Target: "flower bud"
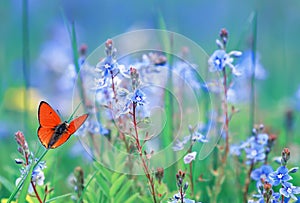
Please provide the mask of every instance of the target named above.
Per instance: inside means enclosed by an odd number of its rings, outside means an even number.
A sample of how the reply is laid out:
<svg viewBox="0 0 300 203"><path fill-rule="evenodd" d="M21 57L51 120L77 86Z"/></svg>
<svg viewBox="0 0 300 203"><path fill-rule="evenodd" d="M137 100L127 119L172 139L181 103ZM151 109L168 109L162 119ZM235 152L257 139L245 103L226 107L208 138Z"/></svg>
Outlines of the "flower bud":
<svg viewBox="0 0 300 203"><path fill-rule="evenodd" d="M286 164L290 157L290 150L288 148L284 148L282 152L282 159L283 165L287 165Z"/></svg>
<svg viewBox="0 0 300 203"><path fill-rule="evenodd" d="M155 175L155 176L158 180L159 184L161 184L161 181L164 176L164 169L160 167L158 168L157 169Z"/></svg>

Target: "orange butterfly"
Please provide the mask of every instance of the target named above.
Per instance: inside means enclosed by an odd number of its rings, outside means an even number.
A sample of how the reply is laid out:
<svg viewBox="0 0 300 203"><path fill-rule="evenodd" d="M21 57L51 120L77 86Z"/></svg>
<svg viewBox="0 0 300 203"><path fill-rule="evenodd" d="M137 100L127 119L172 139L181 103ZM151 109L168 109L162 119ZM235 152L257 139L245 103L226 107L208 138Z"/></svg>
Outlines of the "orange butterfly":
<svg viewBox="0 0 300 203"><path fill-rule="evenodd" d="M50 149L56 148L65 143L76 130L80 128L80 126L84 123L88 116L88 114L85 114L78 117L73 120L69 123L66 121L62 122L59 116L55 111L47 102L43 101L41 101L39 106L38 113L38 118L40 126L39 125L38 132L38 136L41 142L45 148Z"/></svg>

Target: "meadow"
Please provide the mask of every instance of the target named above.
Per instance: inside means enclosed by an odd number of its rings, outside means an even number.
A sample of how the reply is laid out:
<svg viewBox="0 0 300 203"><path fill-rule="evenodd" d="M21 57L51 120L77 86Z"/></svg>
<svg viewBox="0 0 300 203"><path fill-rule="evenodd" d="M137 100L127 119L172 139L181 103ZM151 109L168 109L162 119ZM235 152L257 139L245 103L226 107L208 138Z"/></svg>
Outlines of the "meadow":
<svg viewBox="0 0 300 203"><path fill-rule="evenodd" d="M5 1L0 9L3 18L0 54L1 78L0 99L0 202L34 202L173 202L213 202L298 202L300 191L300 177L298 169L300 163L299 112L300 89L298 75L298 45L300 29L296 26L300 16L297 11L300 6L296 1L286 4L278 2L271 10L267 1L251 2L226 1L219 4L215 1L168 2L146 2L139 6L117 2L112 3L92 1L89 5L78 1L71 3L56 1L45 3L24 0L20 1Z"/></svg>

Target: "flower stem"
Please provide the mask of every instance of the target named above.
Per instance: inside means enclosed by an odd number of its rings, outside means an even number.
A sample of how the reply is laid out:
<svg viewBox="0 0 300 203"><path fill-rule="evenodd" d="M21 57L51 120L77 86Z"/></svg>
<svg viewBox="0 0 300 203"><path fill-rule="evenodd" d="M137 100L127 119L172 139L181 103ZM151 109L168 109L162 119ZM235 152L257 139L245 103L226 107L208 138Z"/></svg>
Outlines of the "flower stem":
<svg viewBox="0 0 300 203"><path fill-rule="evenodd" d="M247 178L245 183L244 190L243 198L245 203L247 203L247 201L248 197L247 199L249 189L250 181L251 172L253 171L254 166L254 162L252 161L248 172L247 174Z"/></svg>
<svg viewBox="0 0 300 203"><path fill-rule="evenodd" d="M114 77L115 77L113 73L113 71L110 71L112 83L112 89L114 94L114 98L117 103L117 96L114 82Z"/></svg>
<svg viewBox="0 0 300 203"><path fill-rule="evenodd" d="M195 195L194 194L194 188L193 177L192 162L193 164L192 160L189 164L189 171L190 185L191 185L190 188L191 192L191 196ZM192 137L191 135L191 143L190 147L188 151L188 153L191 153L192 151L193 144Z"/></svg>
<svg viewBox="0 0 300 203"><path fill-rule="evenodd" d="M181 203L184 203L184 196L182 188L182 184L180 187L180 197Z"/></svg>
<svg viewBox="0 0 300 203"><path fill-rule="evenodd" d="M142 150L142 146L141 146L138 134L137 126L136 115L136 109L137 103L133 102L133 111L132 115L133 117L133 121L135 133L136 146L138 151L138 153L140 157L142 162L142 166L146 177L147 177L150 189L150 192L152 196L154 203L157 203L156 197L154 184L154 180L150 173L150 171L146 162L143 156Z"/></svg>
<svg viewBox="0 0 300 203"><path fill-rule="evenodd" d="M29 89L30 85L30 57L29 40L29 36L28 9L28 0L23 0L22 5L22 67L24 79L25 93L24 93L26 96L23 101L24 107L24 118L25 124L28 124L29 114L29 103L28 98L31 98Z"/></svg>
<svg viewBox="0 0 300 203"><path fill-rule="evenodd" d="M192 173L193 175L192 168L192 163L191 161L189 165L190 175L189 174L191 186L190 188L191 190L191 196L195 195L194 194L194 186L193 181L193 177Z"/></svg>
<svg viewBox="0 0 300 203"><path fill-rule="evenodd" d="M250 133L254 124L255 116L255 75L256 57L256 51L257 33L257 15L256 11L253 15L253 17L252 24L253 22L252 34L251 53L252 51L251 58L251 74L250 99Z"/></svg>
<svg viewBox="0 0 300 203"><path fill-rule="evenodd" d="M222 161L224 163L226 162L229 151L229 135L228 131L229 127L228 107L227 100L227 77L225 67L223 70L223 79L224 97L225 97L223 103L223 109L225 117L225 124L224 128L225 132L225 152Z"/></svg>
<svg viewBox="0 0 300 203"><path fill-rule="evenodd" d="M40 197L36 189L36 187L31 179L31 184L33 188L35 194L37 198L40 203L44 203L43 202Z"/></svg>
<svg viewBox="0 0 300 203"><path fill-rule="evenodd" d="M217 178L215 186L214 185L215 190L212 202L216 203L217 202L217 198L220 192L221 192L221 188L225 178L225 171L226 163L229 151L229 132L228 134L229 124L228 108L227 99L227 77L225 67L223 70L223 87L224 91L223 110L225 118L225 124L224 128L225 132L225 151L223 156L221 159L220 165L218 168L219 174Z"/></svg>

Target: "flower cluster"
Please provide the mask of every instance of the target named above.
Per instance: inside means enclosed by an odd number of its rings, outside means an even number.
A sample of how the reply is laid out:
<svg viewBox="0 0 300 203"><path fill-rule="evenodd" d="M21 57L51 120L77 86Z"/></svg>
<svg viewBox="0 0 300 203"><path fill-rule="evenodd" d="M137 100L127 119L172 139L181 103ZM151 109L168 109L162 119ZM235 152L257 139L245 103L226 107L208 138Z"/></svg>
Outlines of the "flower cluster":
<svg viewBox="0 0 300 203"><path fill-rule="evenodd" d="M259 201L256 202L264 202L264 201L273 203L278 202L281 200L287 202L291 199L298 200L295 194L300 194L300 187L296 186L289 182L292 178L290 174L294 173L298 171L298 167L293 167L295 168L288 169L286 165L290 157L290 152L288 148L285 148L282 152L281 162L281 166L279 166L275 172L272 167L268 165L264 165L259 168L254 170L251 174L251 178L257 182L258 194L252 196ZM274 192L273 187L277 186L280 185L281 187L278 192ZM254 202L254 200L249 200L249 202Z"/></svg>
<svg viewBox="0 0 300 203"><path fill-rule="evenodd" d="M18 185L27 174L29 170L31 165L37 163L38 160L34 158L34 156L32 152L30 152L27 142L23 133L19 131L15 133L15 138L17 142L18 146L18 151L22 154L22 158L19 158L15 159L15 162L20 165L22 165L21 170L20 168L21 174L21 175L16 181L16 185ZM36 185L43 186L44 184L45 176L43 171L46 167L46 163L44 161L40 162L35 166L31 175L31 184L29 185L28 192L30 194L35 194L38 199L40 197L39 196L36 190ZM45 196L46 194L46 188L45 190Z"/></svg>
<svg viewBox="0 0 300 203"><path fill-rule="evenodd" d="M205 125L201 124L197 124L195 127L189 126L189 129L190 135L183 137L184 138L180 141L181 140L177 139L173 147L174 152L175 151L179 151L184 149L186 144L189 143L190 143L190 146L194 144L196 141L201 143L205 143L209 141L208 140L206 136L207 130Z"/></svg>
<svg viewBox="0 0 300 203"><path fill-rule="evenodd" d="M110 85L114 85L114 79L120 72L123 76L128 77L127 73L126 75L125 67L123 65L119 65L117 61L116 56L117 51L114 47L113 45L113 41L110 39L108 39L105 44L106 50L105 48L106 56L106 57L99 62L96 66L95 70L98 74L96 81L96 89L101 89Z"/></svg>
<svg viewBox="0 0 300 203"><path fill-rule="evenodd" d="M215 51L214 52L210 57L208 61L210 71L212 72L219 71L224 71L226 67L229 67L234 75L239 76L241 75L241 72L237 70L236 66L234 64L233 66L234 58L232 57L240 57L242 54L243 53L239 51L235 51L235 50L228 53L225 51L228 38L228 32L224 29L222 29L220 35L221 40L218 39L217 38L216 43L219 49Z"/></svg>
<svg viewBox="0 0 300 203"><path fill-rule="evenodd" d="M265 126L261 125L258 127L253 129L252 136L249 137L245 142L238 146L233 146L231 149L231 153L235 155L240 156L242 151L244 151L246 155L246 164L254 164L258 162L266 161L267 160L267 156L271 150L271 149L276 138L276 137L268 135L268 134L263 132Z"/></svg>
<svg viewBox="0 0 300 203"><path fill-rule="evenodd" d="M181 170L180 169L176 175L176 182L178 190L178 193L177 193L171 198L169 203L173 203L186 202L186 203L191 202L195 202L186 198L185 199L187 188L188 190L188 182L183 183L185 176L185 172Z"/></svg>

